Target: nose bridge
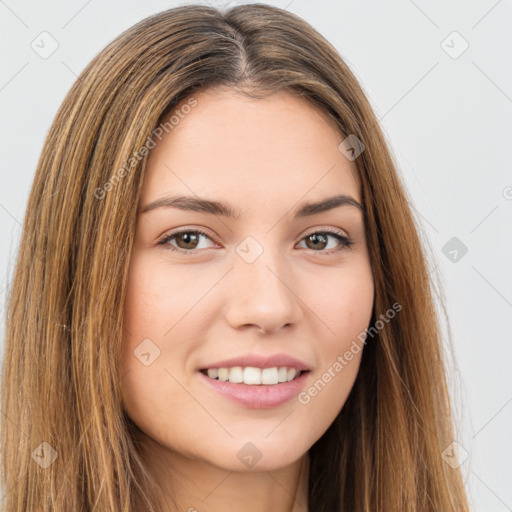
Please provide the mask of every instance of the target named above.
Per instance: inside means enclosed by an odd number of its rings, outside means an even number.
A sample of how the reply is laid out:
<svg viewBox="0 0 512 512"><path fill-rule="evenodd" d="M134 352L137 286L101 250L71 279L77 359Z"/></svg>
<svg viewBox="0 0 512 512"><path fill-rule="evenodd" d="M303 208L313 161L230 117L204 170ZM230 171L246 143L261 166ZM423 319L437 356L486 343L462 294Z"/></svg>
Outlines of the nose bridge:
<svg viewBox="0 0 512 512"><path fill-rule="evenodd" d="M268 332L287 324L296 322L299 318L300 310L298 299L294 293L291 275L281 248L271 245L269 236L264 240L249 236L236 247L234 257L234 271L231 276L232 282L232 292L228 306L227 317L233 327L249 324L256 325Z"/></svg>

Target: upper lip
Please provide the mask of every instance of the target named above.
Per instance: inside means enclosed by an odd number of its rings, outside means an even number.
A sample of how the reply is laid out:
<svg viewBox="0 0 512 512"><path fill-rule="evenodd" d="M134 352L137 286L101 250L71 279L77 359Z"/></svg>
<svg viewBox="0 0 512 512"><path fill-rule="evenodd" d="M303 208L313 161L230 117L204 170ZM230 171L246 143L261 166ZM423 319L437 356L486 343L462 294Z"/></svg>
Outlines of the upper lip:
<svg viewBox="0 0 512 512"><path fill-rule="evenodd" d="M279 354L268 355L248 354L211 363L211 364L201 369L222 368L239 366L244 367L271 368L274 367L283 367L294 368L298 370L306 371L310 370L309 366L304 362L298 359L283 353L277 353Z"/></svg>

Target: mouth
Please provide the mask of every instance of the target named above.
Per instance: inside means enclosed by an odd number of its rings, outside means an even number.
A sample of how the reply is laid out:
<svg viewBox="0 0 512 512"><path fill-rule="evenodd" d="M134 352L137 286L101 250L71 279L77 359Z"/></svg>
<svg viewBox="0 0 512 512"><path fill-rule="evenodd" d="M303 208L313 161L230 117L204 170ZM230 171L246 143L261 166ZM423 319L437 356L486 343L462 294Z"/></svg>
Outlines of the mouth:
<svg viewBox="0 0 512 512"><path fill-rule="evenodd" d="M227 367L200 369L201 373L213 380L238 384L245 384L249 386L270 386L282 384L296 380L302 375L310 370L303 370L292 367L273 367L263 368L247 366L246 367L238 366L232 367Z"/></svg>
<svg viewBox="0 0 512 512"><path fill-rule="evenodd" d="M310 371L291 367L273 367L267 368L235 366L203 369L196 372L206 387L239 406L252 409L270 409L278 407L292 401L306 385Z"/></svg>

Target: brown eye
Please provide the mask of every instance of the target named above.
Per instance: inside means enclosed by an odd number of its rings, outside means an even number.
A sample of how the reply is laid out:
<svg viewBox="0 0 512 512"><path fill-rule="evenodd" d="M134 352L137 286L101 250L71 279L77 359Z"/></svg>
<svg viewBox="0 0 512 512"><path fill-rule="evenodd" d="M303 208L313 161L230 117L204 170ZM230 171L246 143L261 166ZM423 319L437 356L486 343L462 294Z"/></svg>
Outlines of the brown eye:
<svg viewBox="0 0 512 512"><path fill-rule="evenodd" d="M321 233L314 233L316 234L309 235L305 238L307 246L312 249L324 249L326 246L328 242L328 238L325 234Z"/></svg>
<svg viewBox="0 0 512 512"><path fill-rule="evenodd" d="M332 251L340 250L344 248L349 248L353 244L352 240L338 232L328 230L326 231L320 231L312 233L303 238L306 244L306 247L316 252L330 253ZM325 250L329 243L329 237L338 241L338 247L330 247L326 250Z"/></svg>
<svg viewBox="0 0 512 512"><path fill-rule="evenodd" d="M189 232L184 232L178 234L174 236L178 247L184 249L195 249L199 241L199 237L197 233Z"/></svg>
<svg viewBox="0 0 512 512"><path fill-rule="evenodd" d="M344 248L349 248L354 242L349 238L336 231L327 230L314 232L308 235L301 240L306 242L306 248L316 252L329 254L332 252L338 251ZM157 243L171 250L183 253L193 253L199 251L198 247L202 238L212 240L206 233L199 230L187 230L183 230L167 235ZM335 240L339 243L333 247L328 247L330 238Z"/></svg>
<svg viewBox="0 0 512 512"><path fill-rule="evenodd" d="M207 239L211 238L205 233L198 230L183 230L165 236L163 239L158 242L158 245L162 245L171 250L184 253L188 252L192 252L197 249L202 237ZM175 241L175 243L171 243L171 241Z"/></svg>

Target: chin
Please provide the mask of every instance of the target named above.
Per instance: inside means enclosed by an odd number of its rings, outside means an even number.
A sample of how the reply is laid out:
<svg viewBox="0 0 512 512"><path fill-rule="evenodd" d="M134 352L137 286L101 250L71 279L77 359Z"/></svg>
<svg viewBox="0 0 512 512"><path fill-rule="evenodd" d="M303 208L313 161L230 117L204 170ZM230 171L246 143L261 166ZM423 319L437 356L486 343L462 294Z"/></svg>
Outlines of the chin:
<svg viewBox="0 0 512 512"><path fill-rule="evenodd" d="M302 457L307 451L307 447L300 441L294 442L288 438L288 443L284 443L280 436L276 436L275 439L266 438L260 434L254 437L248 436L238 439L230 439L228 444L215 443L215 447L221 450L218 452L208 454L208 461L212 464L228 471L241 472L260 472L277 471L292 464Z"/></svg>

